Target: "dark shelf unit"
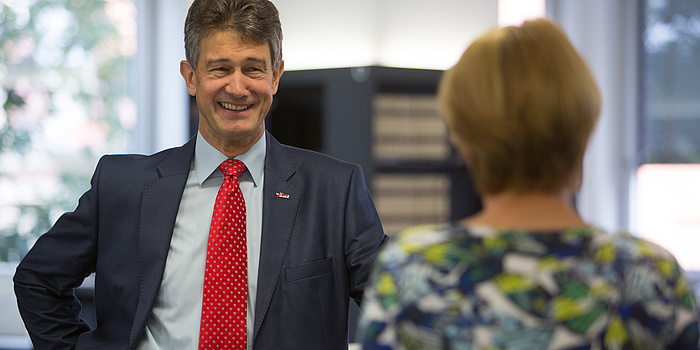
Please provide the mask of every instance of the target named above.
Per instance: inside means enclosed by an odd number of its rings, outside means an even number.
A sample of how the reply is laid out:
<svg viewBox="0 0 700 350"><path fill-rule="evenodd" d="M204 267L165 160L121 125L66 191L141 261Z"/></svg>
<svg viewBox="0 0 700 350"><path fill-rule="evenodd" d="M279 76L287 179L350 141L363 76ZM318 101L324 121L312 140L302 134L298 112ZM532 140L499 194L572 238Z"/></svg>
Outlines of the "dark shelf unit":
<svg viewBox="0 0 700 350"><path fill-rule="evenodd" d="M412 69L372 66L296 71L288 71L283 74L278 91L266 121L267 129L281 142L317 151L358 164L363 168L368 185L372 187L372 179L375 174L394 173L442 173L450 175L451 191L449 220L455 220L472 214L481 209L481 202L473 188L471 179L462 160L453 150L450 156L441 161L389 160L377 160L373 155L373 98L379 94L435 94L442 72L438 70Z"/></svg>

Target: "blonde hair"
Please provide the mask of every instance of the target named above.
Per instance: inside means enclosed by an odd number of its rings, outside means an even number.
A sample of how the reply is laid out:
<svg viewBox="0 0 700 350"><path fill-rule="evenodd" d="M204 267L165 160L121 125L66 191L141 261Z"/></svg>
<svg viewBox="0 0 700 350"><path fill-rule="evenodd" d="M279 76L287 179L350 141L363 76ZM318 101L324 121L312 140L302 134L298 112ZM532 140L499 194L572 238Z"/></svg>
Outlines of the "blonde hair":
<svg viewBox="0 0 700 350"><path fill-rule="evenodd" d="M559 27L548 20L540 19L526 22L520 26L495 29L481 36L468 47L457 64L445 73L441 81L438 93L441 111L455 145L462 150L467 149L470 167L477 189L484 194L496 194L506 190L525 192L537 191L552 192L564 189L578 179L586 146L600 112L601 97L595 81L585 63Z"/></svg>

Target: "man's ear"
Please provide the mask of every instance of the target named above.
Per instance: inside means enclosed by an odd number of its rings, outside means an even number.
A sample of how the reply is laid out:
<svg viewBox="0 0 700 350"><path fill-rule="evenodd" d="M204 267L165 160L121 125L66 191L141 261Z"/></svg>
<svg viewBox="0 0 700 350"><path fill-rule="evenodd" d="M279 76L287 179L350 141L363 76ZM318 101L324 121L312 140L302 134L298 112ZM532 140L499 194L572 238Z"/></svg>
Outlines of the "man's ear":
<svg viewBox="0 0 700 350"><path fill-rule="evenodd" d="M273 72L273 95L277 93L278 88L280 79L284 71L284 60L281 60L279 65L277 69Z"/></svg>
<svg viewBox="0 0 700 350"><path fill-rule="evenodd" d="M194 70L188 61L182 60L180 63L180 72L186 83L188 92L192 96L196 96L196 78Z"/></svg>

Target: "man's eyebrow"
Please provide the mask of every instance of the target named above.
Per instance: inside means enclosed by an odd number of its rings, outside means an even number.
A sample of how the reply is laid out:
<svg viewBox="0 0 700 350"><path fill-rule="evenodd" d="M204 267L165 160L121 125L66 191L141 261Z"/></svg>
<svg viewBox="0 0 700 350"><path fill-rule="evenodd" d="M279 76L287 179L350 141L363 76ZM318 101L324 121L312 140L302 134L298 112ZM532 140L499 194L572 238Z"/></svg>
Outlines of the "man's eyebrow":
<svg viewBox="0 0 700 350"><path fill-rule="evenodd" d="M257 64L261 65L263 70L267 70L268 66L267 64L267 60L262 58L256 57L249 57L245 59L244 63L249 63Z"/></svg>
<svg viewBox="0 0 700 350"><path fill-rule="evenodd" d="M229 63L230 61L230 60L225 58L221 58L219 59L213 59L207 60L205 66L207 66L207 67L221 63Z"/></svg>

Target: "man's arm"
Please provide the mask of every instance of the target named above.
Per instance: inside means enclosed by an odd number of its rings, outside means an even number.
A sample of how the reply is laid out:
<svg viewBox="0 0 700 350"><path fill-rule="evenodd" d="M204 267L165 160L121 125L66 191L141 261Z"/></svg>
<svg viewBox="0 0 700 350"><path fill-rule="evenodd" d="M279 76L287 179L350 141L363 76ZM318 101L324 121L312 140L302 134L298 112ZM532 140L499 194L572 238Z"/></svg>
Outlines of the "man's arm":
<svg viewBox="0 0 700 350"><path fill-rule="evenodd" d="M361 168L356 165L351 176L345 214L345 234L346 268L348 272L349 280L350 296L360 305L364 288L367 281L374 261L379 251L389 239L384 233L379 217L369 192L366 186Z"/></svg>
<svg viewBox="0 0 700 350"><path fill-rule="evenodd" d="M80 319L81 306L74 293L74 289L95 269L95 247L97 238L97 194L96 185L100 167L99 164L91 182L92 187L80 198L78 206L74 212L64 214L48 232L41 236L19 265L14 276L14 287L20 314L36 349L73 349L80 334L90 329L86 322Z"/></svg>

